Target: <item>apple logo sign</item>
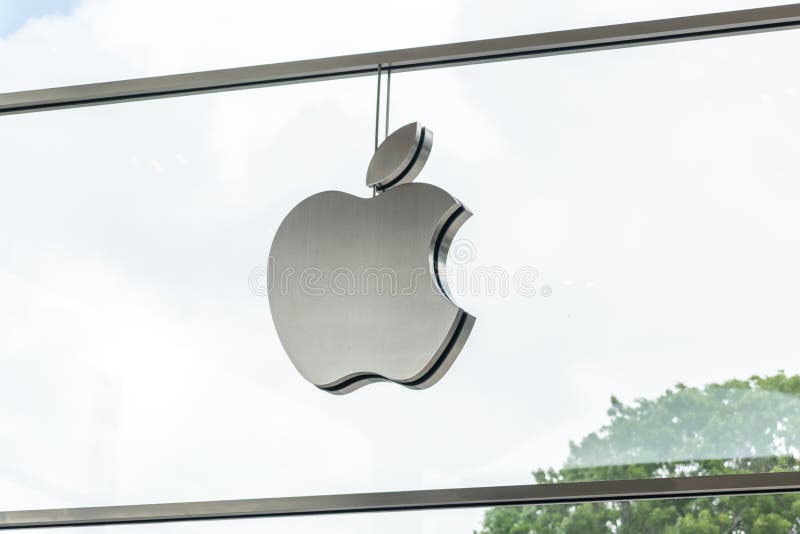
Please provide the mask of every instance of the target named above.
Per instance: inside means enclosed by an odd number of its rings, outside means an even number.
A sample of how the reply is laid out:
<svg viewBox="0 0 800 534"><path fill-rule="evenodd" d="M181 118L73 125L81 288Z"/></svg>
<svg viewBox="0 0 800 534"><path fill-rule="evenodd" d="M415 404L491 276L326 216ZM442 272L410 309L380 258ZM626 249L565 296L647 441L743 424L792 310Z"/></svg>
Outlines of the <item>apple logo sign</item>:
<svg viewBox="0 0 800 534"><path fill-rule="evenodd" d="M444 274L448 249L457 230L471 214L458 200L437 186L412 182L424 166L432 146L432 131L412 122L389 135L375 152L367 171L367 186L374 188L372 198L362 198L338 191L324 191L305 199L292 209L279 226L271 246L268 273L269 304L273 321L284 349L301 375L315 386L332 393L345 394L374 381L391 381L417 390L431 386L445 374L464 345L476 319L456 305L450 297Z"/></svg>

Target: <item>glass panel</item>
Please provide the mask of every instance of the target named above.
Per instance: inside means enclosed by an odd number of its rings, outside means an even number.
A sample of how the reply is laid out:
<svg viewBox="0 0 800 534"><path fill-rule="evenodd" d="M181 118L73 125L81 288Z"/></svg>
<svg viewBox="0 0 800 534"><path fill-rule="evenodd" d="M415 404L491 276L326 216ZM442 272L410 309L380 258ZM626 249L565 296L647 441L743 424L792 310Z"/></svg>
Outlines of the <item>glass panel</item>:
<svg viewBox="0 0 800 534"><path fill-rule="evenodd" d="M793 68L800 32L778 33L406 74L393 77L392 126L421 119L436 132L433 154L419 180L437 184L465 202L475 214L460 231L448 264L455 299L478 318L471 337L447 376L432 389L416 391L379 383L345 396L332 396L304 382L287 358L271 324L261 276L275 229L292 206L316 192L335 189L368 197L363 175L372 153L375 79L360 79L8 117L1 119L0 243L4 252L0 269L0 510L530 483L532 470L556 468L539 480L573 480L795 469L798 452L800 335L794 321L800 298L797 195L800 70Z"/></svg>
<svg viewBox="0 0 800 534"><path fill-rule="evenodd" d="M652 2L574 0L550 3L534 3L523 0L426 2L422 0L407 0L402 7L360 0L315 3L237 0L223 2L118 0L111 3L87 0L0 0L0 92L223 68L504 36L775 5L774 0L707 0L701 3L684 0Z"/></svg>
<svg viewBox="0 0 800 534"><path fill-rule="evenodd" d="M800 382L795 356L800 338L793 325L800 282L794 274L799 266L794 202L800 165L792 155L798 140L800 77L781 68L799 34L787 33L640 49L419 73L400 78L392 93L398 124L420 115L436 126L438 140L454 152L432 159L426 178L461 196L476 214L461 230L450 261L458 302L480 318L467 351L453 373L464 381L464 432L456 449L474 448L474 458L484 458L489 481L525 482L511 473L528 464L538 482L547 482L795 470L800 450Z"/></svg>

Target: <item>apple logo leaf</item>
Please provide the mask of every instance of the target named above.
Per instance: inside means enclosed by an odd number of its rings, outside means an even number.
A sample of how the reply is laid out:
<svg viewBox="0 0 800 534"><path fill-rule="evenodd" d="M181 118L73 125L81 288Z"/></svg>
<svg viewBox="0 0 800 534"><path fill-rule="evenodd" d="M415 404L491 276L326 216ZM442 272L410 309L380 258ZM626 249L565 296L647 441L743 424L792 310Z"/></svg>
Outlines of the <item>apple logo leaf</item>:
<svg viewBox="0 0 800 534"><path fill-rule="evenodd" d="M433 140L433 132L418 123L411 123L397 130L384 140L376 151L368 167L366 183L367 187L375 187L380 191L387 189L396 185L413 181L423 168L431 151Z"/></svg>

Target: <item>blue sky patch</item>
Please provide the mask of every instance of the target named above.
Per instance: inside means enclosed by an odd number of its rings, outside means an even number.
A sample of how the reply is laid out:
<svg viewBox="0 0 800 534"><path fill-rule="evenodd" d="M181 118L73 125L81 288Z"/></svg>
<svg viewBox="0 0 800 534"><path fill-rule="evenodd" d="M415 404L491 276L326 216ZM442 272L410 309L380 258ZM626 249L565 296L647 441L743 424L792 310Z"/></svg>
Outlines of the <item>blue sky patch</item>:
<svg viewBox="0 0 800 534"><path fill-rule="evenodd" d="M79 0L0 0L0 38L4 38L11 34L24 25L27 20L51 14L56 15L69 13L79 2Z"/></svg>

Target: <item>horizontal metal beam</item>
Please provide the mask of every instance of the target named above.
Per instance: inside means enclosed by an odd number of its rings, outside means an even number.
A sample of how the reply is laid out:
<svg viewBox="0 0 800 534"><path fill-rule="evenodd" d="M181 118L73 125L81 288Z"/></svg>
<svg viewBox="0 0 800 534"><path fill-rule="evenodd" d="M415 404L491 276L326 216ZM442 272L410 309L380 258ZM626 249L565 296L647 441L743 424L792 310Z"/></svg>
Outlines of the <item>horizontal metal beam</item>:
<svg viewBox="0 0 800 534"><path fill-rule="evenodd" d="M237 68L53 88L0 94L0 115L96 105L261 87L273 85L308 82L374 74L378 65L397 71L437 68L469 64L573 53L780 30L800 27L800 4L778 6L605 26L422 47Z"/></svg>
<svg viewBox="0 0 800 534"><path fill-rule="evenodd" d="M795 492L800 491L800 473L766 473L754 474L550 484L468 488L276 498L96 507L0 512L0 529L145 523L179 521L374 512L519 505L538 505L623 500L660 499Z"/></svg>

